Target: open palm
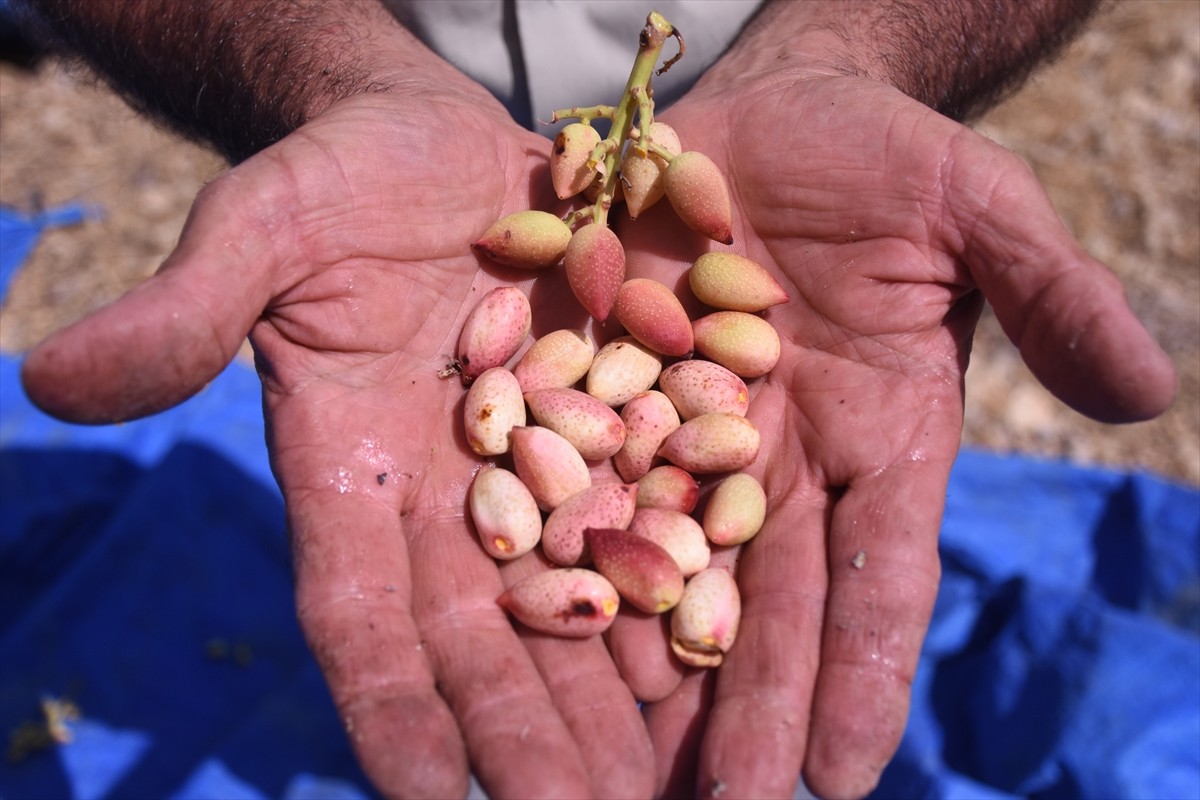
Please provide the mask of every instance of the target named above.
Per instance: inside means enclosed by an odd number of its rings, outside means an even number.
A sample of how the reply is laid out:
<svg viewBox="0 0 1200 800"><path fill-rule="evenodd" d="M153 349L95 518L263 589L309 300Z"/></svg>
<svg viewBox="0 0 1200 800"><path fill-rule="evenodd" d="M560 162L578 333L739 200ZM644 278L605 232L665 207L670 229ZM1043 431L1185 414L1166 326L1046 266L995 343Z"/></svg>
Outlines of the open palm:
<svg viewBox="0 0 1200 800"><path fill-rule="evenodd" d="M438 375L453 356L464 316L492 285L531 277L483 271L467 245L504 212L545 205L547 140L516 127L497 107L475 103L397 104L391 95L364 95L345 102L214 182L199 197L178 248L150 282L31 353L24 374L32 397L55 414L101 422L149 413L188 397L223 367L249 330L262 380L272 465L285 497L294 555L299 618L371 780L388 794L447 797L465 794L468 763L494 796L645 796L652 785L651 748L636 705L599 640L573 641L518 634L494 601L505 583L538 566L533 560L498 568L479 546L464 518L466 489L479 462L458 433L464 387ZM570 289L549 279L535 293L535 308L567 308L556 295ZM582 746L598 737L610 743L603 748Z"/></svg>
<svg viewBox="0 0 1200 800"><path fill-rule="evenodd" d="M646 712L660 763L660 785L674 795L695 779L702 794L788 798L802 766L811 789L832 796L862 796L873 786L903 733L914 672L939 582L937 536L949 471L958 448L962 417L962 384L983 291L1035 372L1058 395L1086 413L1112 420L1152 416L1169 402L1174 382L1169 364L1130 313L1111 274L1082 253L1058 221L1032 175L1015 157L888 87L860 79L821 77L784 86L742 87L732 98L698 89L664 116L678 129L685 148L708 152L726 170L734 200L734 248L772 269L793 299L767 313L785 345L777 368L754 387L750 415L763 432L764 448L751 470L763 478L771 509L763 532L744 549L737 564L744 605L740 638L712 686L697 674ZM655 208L623 231L636 270L674 284L681 268L708 245L680 230L666 209ZM635 685L655 683L626 665Z"/></svg>

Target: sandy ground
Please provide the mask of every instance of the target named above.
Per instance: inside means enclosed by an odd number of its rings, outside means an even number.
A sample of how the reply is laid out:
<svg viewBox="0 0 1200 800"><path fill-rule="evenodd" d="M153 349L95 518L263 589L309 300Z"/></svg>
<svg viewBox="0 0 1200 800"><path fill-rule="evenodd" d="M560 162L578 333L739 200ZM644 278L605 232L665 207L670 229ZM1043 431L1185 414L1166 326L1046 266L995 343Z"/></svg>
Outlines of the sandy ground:
<svg viewBox="0 0 1200 800"><path fill-rule="evenodd" d="M1026 158L1043 181L1058 212L1090 252L1111 266L1125 284L1133 308L1174 359L1180 374L1180 395L1174 407L1157 421L1118 427L1099 425L1066 408L1038 385L988 312L980 325L966 387L968 411L962 439L968 445L1155 472L1192 485L1200 485L1200 3L1195 0L1123 0L1105 15L1058 61L976 126L981 132ZM196 191L224 168L218 158L146 123L81 72L47 60L31 71L0 63L0 203L26 210L80 200L105 210L102 218L48 234L14 281L0 317L0 348L10 352L26 349L47 334L109 300L151 274L173 246Z"/></svg>

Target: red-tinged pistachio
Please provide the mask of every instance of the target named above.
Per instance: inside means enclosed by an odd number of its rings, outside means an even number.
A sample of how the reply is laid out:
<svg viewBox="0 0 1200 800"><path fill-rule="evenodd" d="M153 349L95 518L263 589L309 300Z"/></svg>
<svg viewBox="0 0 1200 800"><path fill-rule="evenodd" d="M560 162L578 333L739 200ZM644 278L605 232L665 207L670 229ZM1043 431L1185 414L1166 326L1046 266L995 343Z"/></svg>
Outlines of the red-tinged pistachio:
<svg viewBox="0 0 1200 800"><path fill-rule="evenodd" d="M635 147L629 147L622 161L621 175L626 203L630 217L634 219L661 199L665 192L664 177L668 166L661 156L651 153L644 157L635 152ZM676 156L682 151L678 134L667 124L660 122L652 122L649 129L649 141Z"/></svg>
<svg viewBox="0 0 1200 800"><path fill-rule="evenodd" d="M700 523L685 513L665 509L644 507L636 509L628 528L632 532L653 541L672 555L685 577L692 575L708 567L712 551Z"/></svg>
<svg viewBox="0 0 1200 800"><path fill-rule="evenodd" d="M625 257L624 250L617 236L607 225L593 222L578 229L571 237L564 256L564 266L569 284L575 296L584 309L598 321L603 322L611 311L625 277Z"/></svg>
<svg viewBox="0 0 1200 800"><path fill-rule="evenodd" d="M559 199L566 199L583 191L592 181L596 174L595 166L589 169L587 165L593 150L601 141L600 133L590 125L577 122L567 125L558 133L552 147L550 163L552 183Z"/></svg>
<svg viewBox="0 0 1200 800"><path fill-rule="evenodd" d="M598 175L589 185L584 191L583 196L590 203L596 202L603 187L604 177ZM624 194L621 181L617 179L612 186L613 196L610 200L610 206L618 205L624 201Z"/></svg>
<svg viewBox="0 0 1200 800"><path fill-rule="evenodd" d="M666 395L658 391L650 390L636 395L625 404L620 415L626 430L625 441L621 448L613 457L613 465L624 480L631 481L638 480L650 470L664 439L680 425L680 418L674 406Z"/></svg>
<svg viewBox="0 0 1200 800"><path fill-rule="evenodd" d="M705 508L702 525L706 535L713 544L724 546L741 544L753 538L764 525L767 503L765 492L757 479L747 473L737 473L726 478L714 489Z"/></svg>
<svg viewBox="0 0 1200 800"><path fill-rule="evenodd" d="M526 409L519 383L514 375L502 367L494 367L483 372L470 386L464 404L464 425L468 444L475 453L484 456L496 456L510 451L510 433L513 427L526 425Z"/></svg>
<svg viewBox="0 0 1200 800"><path fill-rule="evenodd" d="M460 335L457 352L463 382L468 384L488 369L504 365L519 349L529 334L532 318L529 300L521 290L515 287L498 287L488 292L468 316Z"/></svg>
<svg viewBox="0 0 1200 800"><path fill-rule="evenodd" d="M659 387L669 398L683 420L688 420L704 414L724 412L745 416L749 403L749 393L745 382L731 371L714 362L701 360L689 360L676 363L664 369L659 378Z"/></svg>
<svg viewBox="0 0 1200 800"><path fill-rule="evenodd" d="M736 639L741 613L740 595L735 580L725 569L709 568L691 577L686 584L683 595L671 616L671 646L677 657L687 665L699 667L718 667Z"/></svg>
<svg viewBox="0 0 1200 800"><path fill-rule="evenodd" d="M608 483L594 485L569 498L551 512L545 523L541 539L543 553L551 561L561 566L583 566L592 559L586 543L584 531L591 527L625 529L631 521L636 507L637 484Z"/></svg>
<svg viewBox="0 0 1200 800"><path fill-rule="evenodd" d="M702 415L686 422L668 436L658 453L672 463L694 474L708 474L738 470L752 463L757 456L761 443L761 437L754 425L745 417L728 413L714 413Z"/></svg>
<svg viewBox="0 0 1200 800"><path fill-rule="evenodd" d="M757 315L736 311L718 311L700 318L693 323L696 349L706 357L722 365L743 378L755 378L767 374L775 365L780 357L781 345L778 334L770 323Z"/></svg>
<svg viewBox="0 0 1200 800"><path fill-rule="evenodd" d="M565 500L591 486L591 478L586 462L566 439L551 430L536 426L518 426L513 428L510 434L513 462L516 473L532 494L542 510L551 511Z"/></svg>
<svg viewBox="0 0 1200 800"><path fill-rule="evenodd" d="M524 399L538 424L559 434L569 441L585 460L600 460L609 458L621 449L626 437L625 426L617 412L599 400L585 392L570 388L557 389L553 388L526 393Z"/></svg>
<svg viewBox="0 0 1200 800"><path fill-rule="evenodd" d="M513 371L524 393L549 388L568 388L573 386L585 376L592 363L595 353L595 344L583 330L562 329L551 332L536 340L520 359Z"/></svg>
<svg viewBox="0 0 1200 800"><path fill-rule="evenodd" d="M714 162L702 153L691 151L680 154L672 159L665 176L665 188L666 194L677 214L685 224L693 230L716 241L726 244L732 244L732 216L730 196L724 177Z"/></svg>
<svg viewBox="0 0 1200 800"><path fill-rule="evenodd" d="M571 229L559 218L547 212L536 210L527 210L508 215L493 223L471 247L499 264L526 269L541 269L553 266L563 258L572 235Z"/></svg>
<svg viewBox="0 0 1200 800"><path fill-rule="evenodd" d="M788 301L788 295L772 275L763 267L753 260L734 253L713 251L702 255L693 264L688 273L689 284L696 297L702 302L717 309L750 312L757 312Z"/></svg>
<svg viewBox="0 0 1200 800"><path fill-rule="evenodd" d="M487 553L497 559L507 560L516 558L530 551L538 544L542 529L542 517L533 496L516 475L500 467L485 467L477 473L472 483L468 498L470 512L482 545Z"/></svg>
<svg viewBox="0 0 1200 800"><path fill-rule="evenodd" d="M696 507L699 495L699 486L694 477L685 470L673 465L661 465L650 470L637 481L638 489L637 508L656 508L676 511L685 514L690 514Z"/></svg>
<svg viewBox="0 0 1200 800"><path fill-rule="evenodd" d="M586 391L607 405L614 407L622 406L638 394L652 388L662 369L662 356L640 343L631 336L623 336L614 339L602 347L595 357L587 375Z"/></svg>
<svg viewBox="0 0 1200 800"><path fill-rule="evenodd" d="M668 286L654 280L643 278L634 278L626 281L620 286L613 309L617 319L630 335L650 349L667 356L689 356L693 350L693 333L691 321L681 303Z"/></svg>
<svg viewBox="0 0 1200 800"><path fill-rule="evenodd" d="M673 557L662 547L648 539L623 529L609 528L589 528L584 533L596 570L611 582L622 598L643 612L655 614L669 610L677 604L684 590L684 577Z"/></svg>
<svg viewBox="0 0 1200 800"><path fill-rule="evenodd" d="M537 631L557 636L583 638L602 633L611 625L620 604L619 595L610 582L597 572L587 569L570 568L548 570L524 578L510 587L497 598L497 603L520 622Z"/></svg>

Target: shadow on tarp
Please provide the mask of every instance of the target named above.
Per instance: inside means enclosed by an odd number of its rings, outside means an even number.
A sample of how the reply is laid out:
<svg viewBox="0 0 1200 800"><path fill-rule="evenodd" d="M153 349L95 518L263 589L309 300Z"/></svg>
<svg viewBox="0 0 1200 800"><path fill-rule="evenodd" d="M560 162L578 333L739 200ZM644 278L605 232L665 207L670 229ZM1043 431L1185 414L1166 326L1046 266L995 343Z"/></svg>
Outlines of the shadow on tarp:
<svg viewBox="0 0 1200 800"><path fill-rule="evenodd" d="M266 468L256 377L236 364L190 404L156 419L107 428L81 428L40 417L13 389L17 368L7 357L0 366L3 412L0 418L0 724L9 750L0 762L0 794L5 800L119 797L370 797L328 695L296 624L282 502ZM58 709L78 708L79 718L65 722L72 742L44 748L29 736L45 720L43 701Z"/></svg>

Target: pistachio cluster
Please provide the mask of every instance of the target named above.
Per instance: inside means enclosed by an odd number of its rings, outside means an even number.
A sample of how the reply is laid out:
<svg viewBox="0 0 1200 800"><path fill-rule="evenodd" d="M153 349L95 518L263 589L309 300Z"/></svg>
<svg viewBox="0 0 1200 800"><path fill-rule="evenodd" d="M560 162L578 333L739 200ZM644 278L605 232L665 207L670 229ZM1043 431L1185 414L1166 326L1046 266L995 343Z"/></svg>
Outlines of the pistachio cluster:
<svg viewBox="0 0 1200 800"><path fill-rule="evenodd" d="M556 567L521 580L496 601L521 622L537 630L564 636L592 636L608 628L623 601L646 613L671 612L672 650L686 665L717 667L736 636L741 605L735 580L727 570L710 566L712 549L747 542L764 524L767 502L763 487L744 469L757 459L762 437L747 416L750 392L745 382L767 375L780 356L780 337L760 313L789 299L765 268L731 251L701 254L687 271L691 292L712 311L692 320L671 288L650 279L626 279L624 247L608 224L609 210L620 201L634 218L665 196L686 225L719 243L732 243L729 191L717 166L700 152L684 151L673 129L654 119L650 78L667 38L677 38L680 53L663 65L659 75L684 53L683 37L656 11L647 18L629 81L619 105L558 110L553 120L576 119L557 135L551 153L551 178L560 200L582 195L589 204L561 218L535 209L499 219L473 245L476 252L502 264L538 271L562 264L574 295L591 316L602 323L612 315L627 333L598 348L584 329L558 329L536 340L519 358L533 325L529 299L516 287L493 288L473 309L460 336L456 363L467 386L463 426L473 452L496 462L478 471L468 495L470 514L484 549L497 560L515 559L537 548ZM593 483L590 466L608 459L620 480ZM697 476L724 475L702 504ZM591 123L599 118L611 121L606 138Z"/></svg>

